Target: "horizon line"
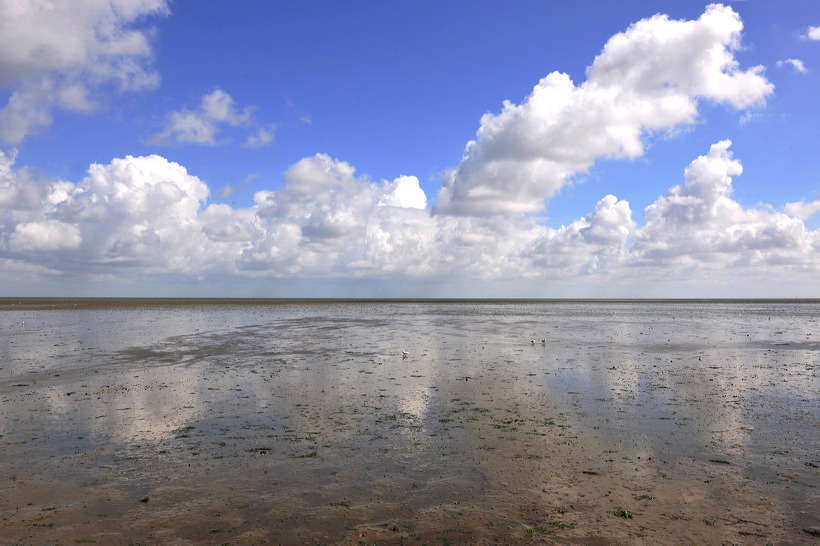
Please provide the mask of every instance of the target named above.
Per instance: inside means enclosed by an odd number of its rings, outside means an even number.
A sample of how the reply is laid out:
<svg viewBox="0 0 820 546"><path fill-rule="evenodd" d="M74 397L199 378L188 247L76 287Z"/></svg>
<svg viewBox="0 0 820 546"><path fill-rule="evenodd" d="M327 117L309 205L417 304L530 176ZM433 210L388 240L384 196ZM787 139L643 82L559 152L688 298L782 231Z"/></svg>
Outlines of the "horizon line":
<svg viewBox="0 0 820 546"><path fill-rule="evenodd" d="M444 304L473 303L799 303L820 304L820 298L805 298L797 296L793 298L776 297L768 298L695 298L691 297L679 298L615 298L543 298L475 297L455 298L427 297L377 297L218 297L204 296L200 297L152 296L0 296L0 306L4 307L13 306L18 303L22 305L51 303L56 304L83 304L127 303L164 305L171 304L251 305L282 304L359 303L385 304L398 303L440 303Z"/></svg>

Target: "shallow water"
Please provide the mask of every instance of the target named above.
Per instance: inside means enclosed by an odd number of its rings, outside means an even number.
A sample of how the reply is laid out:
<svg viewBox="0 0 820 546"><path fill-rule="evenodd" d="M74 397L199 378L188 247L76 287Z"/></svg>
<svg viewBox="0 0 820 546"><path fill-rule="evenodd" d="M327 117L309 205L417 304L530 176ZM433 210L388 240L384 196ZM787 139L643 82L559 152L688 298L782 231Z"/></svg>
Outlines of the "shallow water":
<svg viewBox="0 0 820 546"><path fill-rule="evenodd" d="M206 302L27 300L0 300L0 446L4 462L0 485L3 535L24 543L59 540L257 543L266 540L329 542L444 540L456 543L529 540L682 543L681 536L800 543L817 527L820 395L820 302ZM637 516L629 520L612 515L617 508L629 508Z"/></svg>

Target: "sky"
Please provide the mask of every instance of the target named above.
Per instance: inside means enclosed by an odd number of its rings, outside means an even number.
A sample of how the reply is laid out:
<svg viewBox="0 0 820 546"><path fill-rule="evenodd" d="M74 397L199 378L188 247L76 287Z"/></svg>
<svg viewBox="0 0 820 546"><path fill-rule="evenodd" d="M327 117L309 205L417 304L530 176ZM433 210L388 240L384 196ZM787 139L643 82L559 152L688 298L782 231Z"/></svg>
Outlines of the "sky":
<svg viewBox="0 0 820 546"><path fill-rule="evenodd" d="M820 298L820 4L814 0L747 0L713 4L684 0L489 1L304 0L299 2L194 0L0 0L0 296L638 298Z"/></svg>

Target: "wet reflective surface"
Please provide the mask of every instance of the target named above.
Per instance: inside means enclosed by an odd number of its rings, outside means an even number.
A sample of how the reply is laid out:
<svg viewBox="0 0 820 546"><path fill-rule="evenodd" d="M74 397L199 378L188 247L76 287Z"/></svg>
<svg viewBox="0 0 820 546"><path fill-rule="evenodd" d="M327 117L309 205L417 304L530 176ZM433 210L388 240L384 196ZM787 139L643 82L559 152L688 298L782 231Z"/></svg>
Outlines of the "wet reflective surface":
<svg viewBox="0 0 820 546"><path fill-rule="evenodd" d="M819 523L820 421L820 305L816 302L353 302L222 303L0 301L0 451L3 457L0 535L18 543L95 540L102 543L452 542L662 543L748 541L797 544L811 539ZM632 518L616 517L615 510L628 510Z"/></svg>

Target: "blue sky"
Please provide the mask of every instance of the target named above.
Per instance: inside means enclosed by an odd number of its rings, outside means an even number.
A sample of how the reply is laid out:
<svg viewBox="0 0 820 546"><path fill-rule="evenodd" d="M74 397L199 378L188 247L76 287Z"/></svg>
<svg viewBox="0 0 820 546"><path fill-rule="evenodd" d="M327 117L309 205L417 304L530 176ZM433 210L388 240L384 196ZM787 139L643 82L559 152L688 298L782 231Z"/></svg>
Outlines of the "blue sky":
<svg viewBox="0 0 820 546"><path fill-rule="evenodd" d="M47 2L0 0L0 137L0 272L4 295L121 295L599 297L820 296L820 187L817 153L820 4L811 0L730 2L720 5L686 1L495 2L245 2L137 0L81 1L49 8Z"/></svg>

